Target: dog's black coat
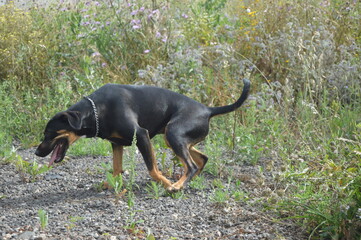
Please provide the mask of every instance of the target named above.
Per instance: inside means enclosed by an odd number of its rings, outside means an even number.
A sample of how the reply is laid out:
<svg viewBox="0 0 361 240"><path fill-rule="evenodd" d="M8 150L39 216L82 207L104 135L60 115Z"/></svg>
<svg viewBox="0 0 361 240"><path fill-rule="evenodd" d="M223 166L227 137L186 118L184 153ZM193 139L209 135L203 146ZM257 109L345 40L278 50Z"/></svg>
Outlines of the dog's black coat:
<svg viewBox="0 0 361 240"><path fill-rule="evenodd" d="M244 80L244 88L240 97L234 104L221 107L208 107L186 96L161 88L149 86L140 86L109 84L105 85L94 92L88 97L94 102L99 118L99 137L111 141L113 148L113 161L115 174L121 173L122 155L123 146L131 145L134 134L136 134L137 145L151 174L154 179L161 182L171 191L179 190L196 174L202 170L207 161L207 157L197 150L193 146L205 138L209 130L209 121L211 117L233 111L242 105L247 98L250 87L249 80ZM80 136L94 137L96 133L96 121L93 107L90 100L84 98L67 110L56 114L48 123L45 130L45 138L36 151L36 155L44 157L53 151L52 162L58 162L62 160L68 147ZM179 181L173 184L161 174L158 170L150 139L159 134L164 134L166 143L182 161L185 168L185 174Z"/></svg>

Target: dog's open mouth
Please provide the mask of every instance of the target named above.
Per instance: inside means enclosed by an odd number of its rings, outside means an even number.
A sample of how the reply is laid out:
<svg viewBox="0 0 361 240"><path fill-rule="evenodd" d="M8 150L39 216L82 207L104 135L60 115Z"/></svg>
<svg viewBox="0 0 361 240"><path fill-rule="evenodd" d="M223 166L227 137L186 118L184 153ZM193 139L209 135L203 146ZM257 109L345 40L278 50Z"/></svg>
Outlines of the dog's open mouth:
<svg viewBox="0 0 361 240"><path fill-rule="evenodd" d="M48 165L49 167L53 165L54 161L56 163L60 162L64 159L66 151L67 151L69 145L67 139L63 138L64 139L59 139L55 144L55 146L52 153L50 161Z"/></svg>

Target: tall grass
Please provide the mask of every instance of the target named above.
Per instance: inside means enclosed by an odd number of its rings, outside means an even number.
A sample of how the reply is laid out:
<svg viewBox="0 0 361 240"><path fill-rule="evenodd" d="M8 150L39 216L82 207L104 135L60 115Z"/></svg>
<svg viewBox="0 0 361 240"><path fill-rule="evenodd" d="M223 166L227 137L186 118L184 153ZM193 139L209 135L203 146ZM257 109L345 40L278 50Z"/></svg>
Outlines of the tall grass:
<svg viewBox="0 0 361 240"><path fill-rule="evenodd" d="M81 1L77 4L55 4L45 8L18 9L12 2L0 8L0 157L11 156L13 142L18 141L24 146L31 146L39 143L45 123L55 112L63 110L81 97L107 82L130 84L150 84L168 88L187 95L209 105L219 105L229 103L238 97L242 87L240 79L246 76L252 80L252 94L244 111L212 120L212 129L206 147L221 144L232 150L234 164L257 164L266 157L282 162L282 166L270 165L267 170L281 171L275 178L286 192L286 196L278 201L276 207L290 217L299 218L313 237L353 239L360 231L360 144L361 66L360 62L361 42L359 25L361 5L360 1L319 0L309 1L289 0L267 1L227 0L167 1L149 1L143 0L121 1L110 0L106 1ZM220 159L222 149L210 149L216 159ZM221 167L228 163L217 161L216 166ZM210 173L215 169L207 167Z"/></svg>

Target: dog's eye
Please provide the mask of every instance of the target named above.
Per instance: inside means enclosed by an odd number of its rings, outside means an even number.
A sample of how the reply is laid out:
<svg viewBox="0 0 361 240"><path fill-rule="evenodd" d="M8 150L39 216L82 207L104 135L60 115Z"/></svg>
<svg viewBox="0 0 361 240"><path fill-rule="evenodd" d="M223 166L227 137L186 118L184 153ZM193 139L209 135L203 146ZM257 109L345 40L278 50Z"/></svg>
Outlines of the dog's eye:
<svg viewBox="0 0 361 240"><path fill-rule="evenodd" d="M52 139L56 137L58 135L54 132L52 132L46 131L48 132L44 132L44 137L47 139Z"/></svg>

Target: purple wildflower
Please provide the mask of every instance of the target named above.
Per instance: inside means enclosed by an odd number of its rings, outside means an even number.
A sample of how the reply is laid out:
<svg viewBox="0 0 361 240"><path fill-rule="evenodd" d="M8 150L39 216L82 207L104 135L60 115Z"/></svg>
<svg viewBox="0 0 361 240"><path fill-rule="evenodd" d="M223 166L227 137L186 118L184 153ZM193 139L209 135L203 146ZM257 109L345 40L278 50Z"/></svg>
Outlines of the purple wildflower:
<svg viewBox="0 0 361 240"><path fill-rule="evenodd" d="M142 22L138 19L133 19L131 22L132 25L137 25L141 23Z"/></svg>
<svg viewBox="0 0 361 240"><path fill-rule="evenodd" d="M188 18L188 15L184 13L183 12L181 16L186 19Z"/></svg>
<svg viewBox="0 0 361 240"><path fill-rule="evenodd" d="M92 53L91 57L92 56L93 57L97 57L102 55L98 52L93 52L95 53Z"/></svg>
<svg viewBox="0 0 361 240"><path fill-rule="evenodd" d="M147 48L145 51L144 49L144 54L146 54L150 52L149 48L148 50Z"/></svg>

